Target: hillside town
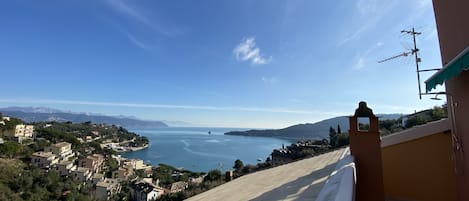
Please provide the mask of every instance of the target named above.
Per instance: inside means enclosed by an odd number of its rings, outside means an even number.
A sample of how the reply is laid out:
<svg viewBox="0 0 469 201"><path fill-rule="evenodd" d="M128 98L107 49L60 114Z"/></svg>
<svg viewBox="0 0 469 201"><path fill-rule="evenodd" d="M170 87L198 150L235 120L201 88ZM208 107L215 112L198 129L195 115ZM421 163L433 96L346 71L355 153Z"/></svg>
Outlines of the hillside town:
<svg viewBox="0 0 469 201"><path fill-rule="evenodd" d="M14 200L32 200L37 199L42 200L46 199L51 200L78 197L74 193L84 195L81 200L155 200L165 195L169 195L183 191L191 185L201 184L205 175L167 166L152 166L139 159L124 158L120 156L118 152L138 150L148 147L149 143L147 139L130 132L120 127L101 124L93 124L89 122L78 124L70 123L44 122L27 124L13 117L1 116L0 127L0 147L1 151L0 166L0 173L6 173L8 167L16 167L17 175L12 175L12 179L21 180L29 178L29 173L37 171L38 177L48 177L59 176L64 183L71 182L75 188L65 187L55 194L43 195L18 194L4 190L0 195L0 200L7 198ZM0 182L0 189L5 189L5 183ZM12 184L9 180L6 184Z"/></svg>

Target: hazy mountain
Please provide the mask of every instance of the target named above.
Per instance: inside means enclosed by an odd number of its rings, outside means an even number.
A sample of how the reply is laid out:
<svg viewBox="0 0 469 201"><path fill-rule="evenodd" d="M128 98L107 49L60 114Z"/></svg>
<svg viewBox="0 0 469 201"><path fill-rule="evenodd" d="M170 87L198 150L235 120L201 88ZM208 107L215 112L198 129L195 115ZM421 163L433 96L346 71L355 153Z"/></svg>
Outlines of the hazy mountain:
<svg viewBox="0 0 469 201"><path fill-rule="evenodd" d="M187 122L181 121L174 121L165 120L161 121L163 122L169 126L172 127L186 127L193 126L192 124Z"/></svg>
<svg viewBox="0 0 469 201"><path fill-rule="evenodd" d="M301 139L317 139L328 138L329 132L329 128L332 126L336 131L339 124L342 132L347 132L349 128L349 121L347 116L341 116L324 120L314 123L297 124L286 128L280 129L253 130L243 131L233 131L225 133L227 135L233 135L254 136L275 137L294 140ZM380 114L376 116L378 116L380 120L393 119L397 119L401 117L401 114Z"/></svg>
<svg viewBox="0 0 469 201"><path fill-rule="evenodd" d="M16 111L27 113L64 113L65 111L60 110L51 108L43 107L9 107L5 108L0 108L0 111L5 112L18 112Z"/></svg>
<svg viewBox="0 0 469 201"><path fill-rule="evenodd" d="M134 117L124 116L107 116L99 114L83 113L75 113L63 111L55 109L40 107L10 107L6 108L0 108L0 113L3 113L5 115L14 117L19 118L27 122L50 121L57 121L62 122L69 121L77 123L82 122L90 121L94 123L103 123L111 125L117 125L122 126L128 128L151 128L168 127L168 125L160 121L153 121L141 120Z"/></svg>

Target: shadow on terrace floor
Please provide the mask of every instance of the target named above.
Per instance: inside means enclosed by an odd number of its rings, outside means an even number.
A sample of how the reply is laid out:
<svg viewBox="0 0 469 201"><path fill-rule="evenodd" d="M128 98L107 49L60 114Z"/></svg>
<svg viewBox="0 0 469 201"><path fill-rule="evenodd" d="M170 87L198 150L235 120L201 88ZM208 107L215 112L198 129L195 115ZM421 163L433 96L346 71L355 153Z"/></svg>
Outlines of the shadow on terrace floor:
<svg viewBox="0 0 469 201"><path fill-rule="evenodd" d="M334 169L337 163L336 162L324 167L324 168L313 171L308 175L303 177L298 178L295 180L278 187L270 191L266 192L259 196L250 201L266 201L285 200L302 201L311 200L315 200L321 190L327 179L330 174ZM322 178L322 181L316 181Z"/></svg>

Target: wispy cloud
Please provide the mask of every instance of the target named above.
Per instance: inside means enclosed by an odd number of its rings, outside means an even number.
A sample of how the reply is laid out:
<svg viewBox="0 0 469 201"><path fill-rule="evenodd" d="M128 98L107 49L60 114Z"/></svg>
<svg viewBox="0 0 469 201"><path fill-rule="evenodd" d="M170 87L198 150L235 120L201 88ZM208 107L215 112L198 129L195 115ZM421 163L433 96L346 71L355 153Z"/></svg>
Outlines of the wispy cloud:
<svg viewBox="0 0 469 201"><path fill-rule="evenodd" d="M364 62L365 58L363 56L359 56L356 62L353 67L354 70L360 70L364 68Z"/></svg>
<svg viewBox="0 0 469 201"><path fill-rule="evenodd" d="M429 30L424 38L424 40L428 40L437 41L438 39L438 33L436 28L432 28L434 29Z"/></svg>
<svg viewBox="0 0 469 201"><path fill-rule="evenodd" d="M134 20L144 24L148 26L152 27L153 25L149 19L144 15L143 15L141 11L139 11L130 5L121 0L108 0L107 3L115 10L133 19Z"/></svg>
<svg viewBox="0 0 469 201"><path fill-rule="evenodd" d="M127 1L119 0L107 0L107 5L120 14L125 17L139 24L160 34L171 37L178 36L183 34L183 30L176 28L170 28L161 26L160 23L155 22L155 21L150 19L142 10L131 4Z"/></svg>
<svg viewBox="0 0 469 201"><path fill-rule="evenodd" d="M422 9L427 7L432 6L432 0L418 0L417 2L419 9Z"/></svg>
<svg viewBox="0 0 469 201"><path fill-rule="evenodd" d="M360 70L364 68L367 64L369 64L370 59L370 55L379 48L383 46L385 44L382 42L378 42L372 46L362 53L358 54L358 55L352 68L355 70ZM374 59L376 58L371 58ZM375 62L377 61L372 61Z"/></svg>
<svg viewBox="0 0 469 201"><path fill-rule="evenodd" d="M356 19L360 21L360 27L356 28L354 32L347 34L343 39L338 42L338 46L341 46L351 41L359 39L365 32L374 27L397 5L397 0L386 0L382 1L372 0L360 0L356 2L357 11L361 17L361 18Z"/></svg>
<svg viewBox="0 0 469 201"><path fill-rule="evenodd" d="M266 83L271 84L273 84L277 82L277 78L275 77L261 77L261 80Z"/></svg>
<svg viewBox="0 0 469 201"><path fill-rule="evenodd" d="M376 12L377 8L377 0L358 0L356 6L357 8L360 13L363 14L373 13Z"/></svg>
<svg viewBox="0 0 469 201"><path fill-rule="evenodd" d="M411 113L418 109L417 108L409 106L400 105L396 105L381 103L383 104L376 105L375 109L378 111L384 111L387 113Z"/></svg>
<svg viewBox="0 0 469 201"><path fill-rule="evenodd" d="M260 48L257 47L255 42L255 38L254 37L250 37L242 40L242 42L236 46L236 47L233 51L233 53L238 61L251 61L252 64L266 64L270 62L271 58L267 59L261 55Z"/></svg>
<svg viewBox="0 0 469 201"><path fill-rule="evenodd" d="M376 115L377 114L391 114L389 113L408 114L414 112L415 110L419 110L423 108L414 107L409 105L396 105L383 102L376 103L375 101L375 103L370 105L370 102L368 107L372 108ZM348 109L357 107L356 103L342 102L331 102L329 103L336 106L334 107L348 108Z"/></svg>
<svg viewBox="0 0 469 201"><path fill-rule="evenodd" d="M159 109L157 108L167 109L200 110L223 111L230 111L253 112L278 113L300 114L321 115L343 115L343 113L327 111L301 110L299 110L284 108L273 108L251 107L244 107L228 106L224 107L216 106L190 105L182 105L160 104L151 104L129 103L107 102L90 101L72 100L65 100L43 99L36 99L32 100L28 99L0 99L0 102L6 103L25 104L52 104L75 105L87 105L92 106L115 107L144 108L152 108Z"/></svg>
<svg viewBox="0 0 469 201"><path fill-rule="evenodd" d="M147 50L151 49L150 46L136 38L135 36L125 31L123 31L124 35L129 39L132 44L136 45L136 46L141 48Z"/></svg>

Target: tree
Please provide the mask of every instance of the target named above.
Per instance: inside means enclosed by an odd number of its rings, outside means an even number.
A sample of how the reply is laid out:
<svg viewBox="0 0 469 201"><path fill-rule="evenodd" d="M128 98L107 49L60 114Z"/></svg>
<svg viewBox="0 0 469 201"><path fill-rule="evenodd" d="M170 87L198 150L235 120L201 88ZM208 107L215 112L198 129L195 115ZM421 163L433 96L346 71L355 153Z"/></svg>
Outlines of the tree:
<svg viewBox="0 0 469 201"><path fill-rule="evenodd" d="M222 179L222 174L220 170L210 170L206 176L205 175L204 181L217 181Z"/></svg>
<svg viewBox="0 0 469 201"><path fill-rule="evenodd" d="M243 173L246 174L250 173L254 171L256 167L252 165L248 164L249 165L244 166L242 170Z"/></svg>
<svg viewBox="0 0 469 201"><path fill-rule="evenodd" d="M10 121L4 121L5 125L0 129L3 131L11 130L16 128L16 125L21 124L24 122L20 119L12 118L10 118Z"/></svg>
<svg viewBox="0 0 469 201"><path fill-rule="evenodd" d="M22 148L23 147L19 144L15 142L11 141L8 141L1 145L0 146L0 152L4 155L5 155L10 159L15 157L15 156L21 152Z"/></svg>
<svg viewBox="0 0 469 201"><path fill-rule="evenodd" d="M233 167L236 171L237 172L241 172L241 170L242 170L244 166L243 162L239 159L238 159L234 162L234 166Z"/></svg>
<svg viewBox="0 0 469 201"><path fill-rule="evenodd" d="M300 157L302 158L306 157L310 157L314 155L315 153L316 152L312 149L304 149L300 151Z"/></svg>
<svg viewBox="0 0 469 201"><path fill-rule="evenodd" d="M437 106L435 106L432 111L432 120L437 120L447 117L446 111L441 107Z"/></svg>
<svg viewBox="0 0 469 201"><path fill-rule="evenodd" d="M364 131L370 130L369 129L369 124L365 123L367 124L361 123L358 124L359 130Z"/></svg>
<svg viewBox="0 0 469 201"><path fill-rule="evenodd" d="M337 141L337 147L339 147L344 146L349 144L349 137L347 133L342 133L344 134L339 134L337 138L338 138Z"/></svg>
<svg viewBox="0 0 469 201"><path fill-rule="evenodd" d="M406 128L410 128L414 126L425 124L425 123L430 121L431 120L429 116L412 116L414 117L409 117L406 122L405 125Z"/></svg>
<svg viewBox="0 0 469 201"><path fill-rule="evenodd" d="M341 129L339 123L337 126L337 133L340 134L341 134Z"/></svg>
<svg viewBox="0 0 469 201"><path fill-rule="evenodd" d="M333 127L332 129L332 125L329 129L329 135L330 139L329 142L330 146L335 147L337 144L337 133Z"/></svg>

